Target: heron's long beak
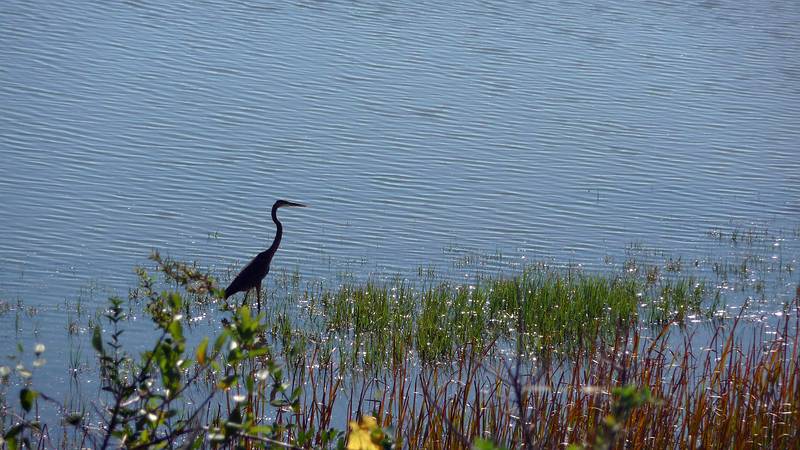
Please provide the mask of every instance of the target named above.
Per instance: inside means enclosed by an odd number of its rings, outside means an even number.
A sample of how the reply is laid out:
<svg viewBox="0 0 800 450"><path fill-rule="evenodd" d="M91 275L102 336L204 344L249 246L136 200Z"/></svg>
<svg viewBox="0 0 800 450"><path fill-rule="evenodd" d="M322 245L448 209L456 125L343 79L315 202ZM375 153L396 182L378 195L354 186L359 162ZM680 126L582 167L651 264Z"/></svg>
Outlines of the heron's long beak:
<svg viewBox="0 0 800 450"><path fill-rule="evenodd" d="M295 207L307 207L307 205L299 203L293 202L288 202L288 200L284 206Z"/></svg>

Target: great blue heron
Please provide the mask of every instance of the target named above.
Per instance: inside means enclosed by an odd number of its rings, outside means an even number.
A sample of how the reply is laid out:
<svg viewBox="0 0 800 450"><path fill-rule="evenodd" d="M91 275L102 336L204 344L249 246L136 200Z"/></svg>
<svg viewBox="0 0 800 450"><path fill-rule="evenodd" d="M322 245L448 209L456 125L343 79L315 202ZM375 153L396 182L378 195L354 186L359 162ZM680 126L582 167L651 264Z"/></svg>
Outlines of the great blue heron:
<svg viewBox="0 0 800 450"><path fill-rule="evenodd" d="M225 299L239 292L245 292L245 302L250 289L255 288L257 295L259 310L261 306L260 296L262 281L269 272L271 261L278 248L281 241L283 228L281 223L277 217L277 210L282 207L304 207L307 205L281 200L277 200L272 207L271 214L272 219L276 226L276 233L272 245L266 250L255 256L240 272L225 290Z"/></svg>

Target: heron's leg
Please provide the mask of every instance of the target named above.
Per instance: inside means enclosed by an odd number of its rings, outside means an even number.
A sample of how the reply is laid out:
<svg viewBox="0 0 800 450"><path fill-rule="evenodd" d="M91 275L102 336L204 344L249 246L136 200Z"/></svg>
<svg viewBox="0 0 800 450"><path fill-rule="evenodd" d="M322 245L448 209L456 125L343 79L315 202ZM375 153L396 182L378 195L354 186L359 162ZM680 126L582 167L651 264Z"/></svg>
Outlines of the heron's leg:
<svg viewBox="0 0 800 450"><path fill-rule="evenodd" d="M262 311L261 310L261 283L260 280L256 286L257 298L257 302L258 312Z"/></svg>
<svg viewBox="0 0 800 450"><path fill-rule="evenodd" d="M243 300L242 306L245 306L247 303L247 299L250 292L250 289L249 289L245 291L245 294Z"/></svg>

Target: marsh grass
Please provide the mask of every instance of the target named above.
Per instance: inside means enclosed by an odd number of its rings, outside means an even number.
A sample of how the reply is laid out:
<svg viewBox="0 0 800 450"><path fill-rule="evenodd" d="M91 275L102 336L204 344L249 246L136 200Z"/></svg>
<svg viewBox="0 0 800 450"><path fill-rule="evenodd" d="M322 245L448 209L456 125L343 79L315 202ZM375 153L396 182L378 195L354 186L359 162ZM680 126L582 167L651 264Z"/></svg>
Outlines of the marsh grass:
<svg viewBox="0 0 800 450"><path fill-rule="evenodd" d="M777 326L746 320L743 307L738 317L719 316L718 291L700 280L672 271L645 268L617 275L593 274L535 266L508 277L482 278L468 285L428 280L418 285L405 281L346 283L331 289L316 283L304 286L296 272L277 277L288 295L275 295L257 321L247 311L221 301L214 281L194 266L157 258L156 274L140 269L140 290L132 290L126 311L144 311L169 334L181 338L174 341L159 340L156 348L195 355L201 370L191 369L191 357L159 368L163 379L180 386L185 399L169 397L170 413L151 432L166 434L171 429L191 430L180 439L198 439L201 447L254 448L275 445L292 448L336 448L345 442L347 422L371 414L399 448L442 449L489 448L483 437L504 448L715 448L788 448L800 438L800 307L800 292L783 306ZM37 447L81 445L90 436L108 429L109 404L69 402L64 410L81 426L75 431L68 421L43 428L27 418L39 414L40 398L22 397L24 413L7 408L0 412L3 433L11 433L23 418ZM213 353L189 349L193 332L208 333L196 318L222 322L226 340L218 340ZM122 301L115 300L114 337L125 326ZM4 402L11 399L7 374L1 393ZM109 354L92 340L109 371ZM711 317L694 327L692 317ZM147 370L139 370L137 376L154 380ZM250 342L246 352L231 343ZM28 377L23 392L33 392ZM156 383L150 392L165 392ZM92 376L83 370L77 376Z"/></svg>
<svg viewBox="0 0 800 450"><path fill-rule="evenodd" d="M296 318L300 326L292 324L287 314L272 315L273 328L300 329L317 334L316 340L339 339L353 341L353 350L364 358L354 358L352 362L383 366L411 356L426 364L453 360L459 349L469 346L485 347L490 343L496 343L495 349L506 349L521 345L524 354L541 356L553 352L569 354L597 339L610 337L621 326L631 326L641 319L654 324L684 320L688 315L709 313L703 305L705 286L693 278L667 279L648 284L636 278L549 271L539 268L527 270L515 277L483 279L473 285L431 284L418 288L405 281L382 284L370 281L364 284L346 284L333 291L319 290L307 291L303 296L305 313Z"/></svg>
<svg viewBox="0 0 800 450"><path fill-rule="evenodd" d="M626 448L692 447L725 448L782 447L800 437L800 372L798 368L798 299L787 304L778 336L771 337L762 325L743 322L742 317L718 317L706 323L710 343L705 343L686 327L689 318L709 318L721 309L718 291L710 291L705 282L691 277L635 277L580 274L534 269L515 277L484 280L473 285L436 284L417 289L406 282L347 284L334 291L318 291L304 295L307 313L320 315L319 325L296 367L303 367L303 410L295 423L300 430L313 424L335 424L335 417L352 419L363 413L374 413L382 426L391 427L400 448L468 448L482 436L509 448L529 447L552 448L569 444L607 449L624 443ZM642 399L635 409L624 410L624 404L634 393ZM722 441L714 438L721 425ZM285 331L293 328L284 316ZM631 393L626 386L642 388Z"/></svg>
<svg viewBox="0 0 800 450"><path fill-rule="evenodd" d="M741 316L721 321L710 330L709 340L698 338L672 322L658 328L636 326L615 328L607 339L587 340L567 358L531 359L514 352L491 357L493 343L458 346L446 363L420 364L412 359L392 362L378 371L364 371L356 375L333 360L320 358L316 348L303 356L304 376L311 382L304 384L304 406L294 422L300 429L315 423L332 424L337 414L353 418L364 412L374 414L382 426L393 427L396 441L401 448L469 448L478 437L489 438L507 448L557 448L568 443L595 448L623 447L628 448L790 448L800 434L800 358L797 333L800 317L797 298L787 305L774 337L768 337L766 327L746 323ZM636 407L624 406L633 394L641 398Z"/></svg>

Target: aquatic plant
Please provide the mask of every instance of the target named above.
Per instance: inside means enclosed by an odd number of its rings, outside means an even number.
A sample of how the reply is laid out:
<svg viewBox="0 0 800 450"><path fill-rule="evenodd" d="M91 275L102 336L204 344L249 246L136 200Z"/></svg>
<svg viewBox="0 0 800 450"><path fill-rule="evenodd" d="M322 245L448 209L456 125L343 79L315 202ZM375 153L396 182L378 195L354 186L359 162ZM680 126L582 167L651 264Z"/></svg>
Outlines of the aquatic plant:
<svg viewBox="0 0 800 450"><path fill-rule="evenodd" d="M81 405L62 405L35 383L36 367L26 368L17 357L14 368L2 366L0 432L7 448L93 447L334 448L494 449L507 448L650 448L683 447L724 448L789 448L800 436L800 294L785 304L774 326L746 321L743 310L738 317L718 317L703 324L703 335L684 321L692 314L707 312L705 283L673 275L649 279L533 269L508 278L483 279L471 286L433 283L418 289L406 282L347 284L331 291L318 286L301 293L303 308L291 310L279 300L261 315L225 303L214 279L195 267L155 255L155 271L139 270L139 287L132 292L128 303L112 297L103 316L106 330L93 326L90 339L99 364L100 396ZM147 349L137 357L125 351L124 331L129 310L145 310L157 331ZM215 315L222 325L217 337L194 337L191 318L199 313ZM46 407L63 422L42 422ZM34 347L36 361L43 359L44 348Z"/></svg>
<svg viewBox="0 0 800 450"><path fill-rule="evenodd" d="M155 277L139 269L140 283L137 295L147 299L146 307L159 335L152 346L137 359L123 350L122 336L126 315L120 299L111 297L105 316L111 331L105 336L99 325L94 328L91 341L98 358L102 397L92 410L69 412L53 398L34 389L31 373L18 369L25 381L19 392L21 413L9 416L16 422L8 428L4 422L2 443L10 448L55 446L47 427L28 415L34 407L38 411L40 399L56 407L72 430L71 438L60 443L66 447L73 445L103 449L111 447L138 448L194 448L205 443L216 447L235 446L248 442L271 443L282 434L284 424L279 420L268 426L255 417L262 401L267 400L272 407L298 409L298 391L288 391L280 368L267 358L268 347L262 338L264 334L263 316L253 316L246 306L236 309L212 344L205 337L191 354L187 350L183 321L188 299L204 295L219 298L223 295L212 278L190 266L153 254L158 270L171 282L177 283L184 292L157 291ZM219 401L222 395L226 400L226 412L222 412ZM201 392L195 390L201 383L205 389Z"/></svg>

